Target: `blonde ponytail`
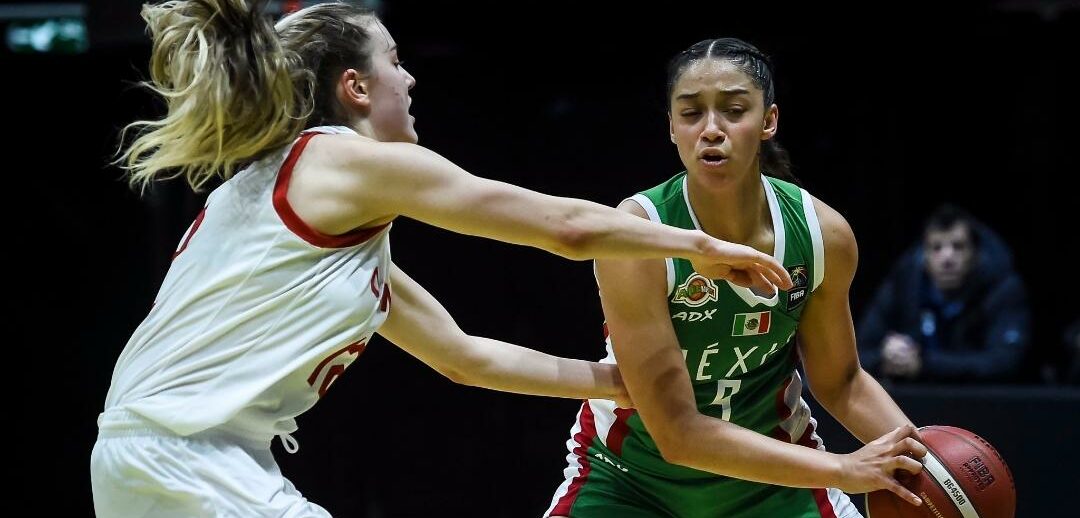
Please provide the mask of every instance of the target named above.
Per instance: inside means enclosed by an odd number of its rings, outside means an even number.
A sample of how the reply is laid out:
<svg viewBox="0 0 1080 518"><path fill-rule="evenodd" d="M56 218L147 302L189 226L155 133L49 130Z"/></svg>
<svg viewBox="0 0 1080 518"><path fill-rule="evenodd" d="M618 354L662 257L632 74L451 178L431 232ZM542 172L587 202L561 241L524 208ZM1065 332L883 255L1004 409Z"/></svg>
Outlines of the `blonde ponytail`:
<svg viewBox="0 0 1080 518"><path fill-rule="evenodd" d="M196 191L216 175L226 179L240 166L292 141L301 131L312 108L313 75L306 70L295 52L284 49L273 26L262 10L263 0L178 0L156 5L144 5L142 12L154 41L150 66L151 81L143 84L164 98L168 114L161 120L141 120L129 124L124 130L138 129L138 136L118 159L128 172L128 180L132 187L144 190L152 181L183 176Z"/></svg>

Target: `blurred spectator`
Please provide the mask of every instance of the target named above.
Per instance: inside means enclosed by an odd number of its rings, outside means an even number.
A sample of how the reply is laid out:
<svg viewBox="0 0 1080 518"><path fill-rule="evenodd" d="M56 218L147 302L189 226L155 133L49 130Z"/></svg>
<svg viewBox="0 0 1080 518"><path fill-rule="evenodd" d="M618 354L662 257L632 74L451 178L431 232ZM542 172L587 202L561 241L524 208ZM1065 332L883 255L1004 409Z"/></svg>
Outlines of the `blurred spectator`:
<svg viewBox="0 0 1080 518"><path fill-rule="evenodd" d="M1012 381L1019 375L1030 338L1030 315L1023 282L1013 269L1011 253L1003 241L990 229L956 207L946 205L937 209L927 221L922 241L902 256L879 288L858 326L858 341L862 365L869 372L883 377L937 381Z"/></svg>

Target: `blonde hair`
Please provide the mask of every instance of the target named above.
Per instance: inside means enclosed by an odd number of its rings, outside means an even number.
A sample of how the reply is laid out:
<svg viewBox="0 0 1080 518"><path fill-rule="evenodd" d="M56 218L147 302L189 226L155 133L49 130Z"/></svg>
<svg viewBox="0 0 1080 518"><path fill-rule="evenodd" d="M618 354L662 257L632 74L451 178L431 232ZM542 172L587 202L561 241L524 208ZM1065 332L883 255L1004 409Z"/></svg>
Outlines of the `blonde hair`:
<svg viewBox="0 0 1080 518"><path fill-rule="evenodd" d="M347 65L367 71L371 65L367 49L368 34L364 28L375 17L369 10L345 4L321 4L293 13L274 26L263 12L264 0L175 0L156 5L143 5L142 13L154 42L150 64L151 81L142 84L164 98L168 113L160 120L138 120L124 128L121 138L134 128L139 134L118 160L127 171L130 186L143 190L155 180L183 177L196 191L217 175L226 180L239 167L293 141L309 121L319 124L344 122L333 94L333 83Z"/></svg>

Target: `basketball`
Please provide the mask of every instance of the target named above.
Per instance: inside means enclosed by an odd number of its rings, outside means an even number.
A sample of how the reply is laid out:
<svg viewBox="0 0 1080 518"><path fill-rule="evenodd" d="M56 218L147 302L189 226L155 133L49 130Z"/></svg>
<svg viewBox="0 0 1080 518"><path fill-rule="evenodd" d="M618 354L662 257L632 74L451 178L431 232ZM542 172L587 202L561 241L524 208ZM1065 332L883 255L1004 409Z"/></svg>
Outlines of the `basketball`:
<svg viewBox="0 0 1080 518"><path fill-rule="evenodd" d="M1016 497L1012 475L1003 458L986 440L971 432L960 428L945 426L927 426L918 429L929 454L923 459L924 469L918 476L900 472L897 477L900 482L923 500L923 505L917 507L907 503L890 491L884 490L869 493L866 498L868 518L1014 518Z"/></svg>

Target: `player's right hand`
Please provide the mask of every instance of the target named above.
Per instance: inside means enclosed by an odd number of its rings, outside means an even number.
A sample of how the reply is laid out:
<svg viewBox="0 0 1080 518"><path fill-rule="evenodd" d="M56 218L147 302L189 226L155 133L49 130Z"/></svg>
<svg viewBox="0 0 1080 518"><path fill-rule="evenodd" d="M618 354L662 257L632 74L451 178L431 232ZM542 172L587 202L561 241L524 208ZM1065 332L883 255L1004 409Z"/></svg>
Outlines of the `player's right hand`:
<svg viewBox="0 0 1080 518"><path fill-rule="evenodd" d="M837 488L850 493L862 493L885 489L890 491L916 506L921 505L921 499L898 482L894 475L898 469L914 474L920 473L924 467L916 458L922 459L927 453L926 447L917 440L918 436L916 429L910 425L904 425L867 444L862 448L852 453L841 456L841 478Z"/></svg>
<svg viewBox="0 0 1080 518"><path fill-rule="evenodd" d="M752 289L760 294L772 294L777 289L789 290L792 286L790 276L784 267L773 257L748 246L716 239L701 232L705 239L700 257L690 259L696 272L711 279L727 280L737 285Z"/></svg>

